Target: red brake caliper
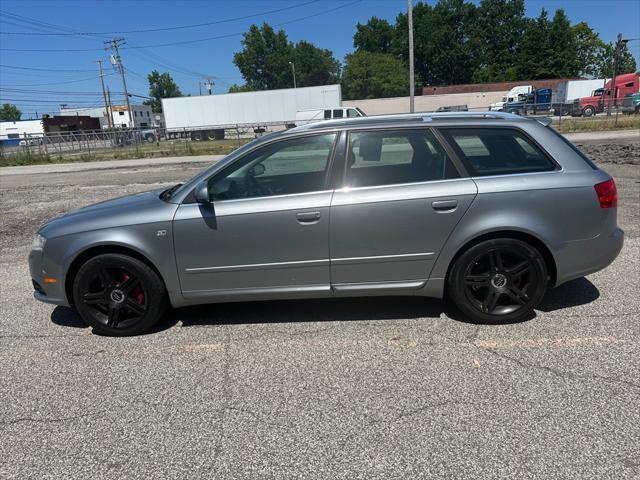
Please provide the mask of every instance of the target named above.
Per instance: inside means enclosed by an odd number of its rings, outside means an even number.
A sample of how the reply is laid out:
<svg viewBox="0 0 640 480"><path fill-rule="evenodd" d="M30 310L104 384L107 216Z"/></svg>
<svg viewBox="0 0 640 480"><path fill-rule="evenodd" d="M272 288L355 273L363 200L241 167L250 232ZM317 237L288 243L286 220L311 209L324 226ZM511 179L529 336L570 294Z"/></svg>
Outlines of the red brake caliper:
<svg viewBox="0 0 640 480"><path fill-rule="evenodd" d="M139 285L134 289L133 294L136 300L139 304L143 304L144 302L144 293ZM127 281L130 277L127 273L123 274L123 278L122 281Z"/></svg>

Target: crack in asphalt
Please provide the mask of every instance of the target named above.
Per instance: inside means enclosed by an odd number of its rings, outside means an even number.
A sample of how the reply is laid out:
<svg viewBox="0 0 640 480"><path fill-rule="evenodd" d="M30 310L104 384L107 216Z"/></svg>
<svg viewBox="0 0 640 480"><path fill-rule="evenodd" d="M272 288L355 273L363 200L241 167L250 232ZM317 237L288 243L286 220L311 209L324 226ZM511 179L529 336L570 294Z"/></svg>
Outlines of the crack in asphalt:
<svg viewBox="0 0 640 480"><path fill-rule="evenodd" d="M514 363L523 368L528 369L532 368L550 373L561 378L570 379L575 379L600 380L616 384L620 384L640 389L640 384L635 382L614 377L592 373L588 373L582 374L564 371L556 368L529 362L499 352L495 349L477 344L472 341L467 340L469 344L478 350L486 352L501 359ZM436 334L452 344L456 345L461 343L441 333ZM473 334L469 337L477 340L477 334L474 338Z"/></svg>
<svg viewBox="0 0 640 480"><path fill-rule="evenodd" d="M21 417L14 419L8 420L4 420L0 421L0 426L8 426L24 422L30 422L44 424L58 423L71 422L79 420L85 418L99 415L105 412L107 410L101 410L101 411L82 414L68 417L56 418L43 418L25 417Z"/></svg>

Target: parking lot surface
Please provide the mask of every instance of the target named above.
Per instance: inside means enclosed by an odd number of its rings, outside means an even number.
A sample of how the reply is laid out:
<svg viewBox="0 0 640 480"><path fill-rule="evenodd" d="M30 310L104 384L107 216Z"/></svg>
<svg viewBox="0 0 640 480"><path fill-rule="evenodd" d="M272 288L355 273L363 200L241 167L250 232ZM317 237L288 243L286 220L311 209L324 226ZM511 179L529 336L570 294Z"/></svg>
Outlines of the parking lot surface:
<svg viewBox="0 0 640 480"><path fill-rule="evenodd" d="M61 213L100 200L175 183L196 174L206 163L169 164L42 174L0 176L1 217L0 222L0 478L285 478L404 479L408 478L631 479L640 477L640 218L640 168L631 162L602 164L616 179L620 198L619 223L627 235L624 249L610 268L549 291L533 320L515 325L489 326L467 323L451 306L436 300L413 298L352 299L211 305L172 311L156 332L133 338L107 338L94 335L71 309L34 302L26 259L33 235L44 221ZM613 163L605 143L581 142L601 160ZM628 142L633 157L640 143Z"/></svg>

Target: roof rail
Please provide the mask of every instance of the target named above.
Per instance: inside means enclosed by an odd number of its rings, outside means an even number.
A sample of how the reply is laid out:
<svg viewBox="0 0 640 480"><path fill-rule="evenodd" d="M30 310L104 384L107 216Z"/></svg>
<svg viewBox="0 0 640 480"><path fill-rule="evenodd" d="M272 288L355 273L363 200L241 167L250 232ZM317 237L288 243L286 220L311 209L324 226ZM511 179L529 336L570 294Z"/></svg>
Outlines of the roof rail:
<svg viewBox="0 0 640 480"><path fill-rule="evenodd" d="M419 121L427 122L440 120L453 119L478 118L489 118L505 120L522 120L523 117L513 114L504 112L482 111L477 112L429 112L409 113L382 115L368 116L345 119L337 119L320 121L306 124L293 128L289 132L301 131L334 126L346 126L367 125L379 123Z"/></svg>

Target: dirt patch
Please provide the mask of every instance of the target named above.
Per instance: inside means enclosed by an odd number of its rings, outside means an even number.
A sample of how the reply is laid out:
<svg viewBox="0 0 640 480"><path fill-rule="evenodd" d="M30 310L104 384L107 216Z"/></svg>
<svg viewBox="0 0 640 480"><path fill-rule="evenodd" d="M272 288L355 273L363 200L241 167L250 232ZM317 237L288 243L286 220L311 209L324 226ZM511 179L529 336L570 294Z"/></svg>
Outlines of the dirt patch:
<svg viewBox="0 0 640 480"><path fill-rule="evenodd" d="M601 164L620 164L640 165L640 141L635 142L615 143L576 143L576 146L595 162Z"/></svg>

